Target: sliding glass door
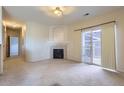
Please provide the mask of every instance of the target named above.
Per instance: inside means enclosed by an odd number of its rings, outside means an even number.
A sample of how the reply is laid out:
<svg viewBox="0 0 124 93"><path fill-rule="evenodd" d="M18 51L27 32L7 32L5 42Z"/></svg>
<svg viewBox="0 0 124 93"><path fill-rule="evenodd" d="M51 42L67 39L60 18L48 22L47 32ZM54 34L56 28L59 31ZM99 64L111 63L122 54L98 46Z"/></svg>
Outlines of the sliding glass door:
<svg viewBox="0 0 124 93"><path fill-rule="evenodd" d="M87 63L91 63L92 59L91 58L92 54L91 56L91 32L89 31L85 32L83 32L82 35L82 42L83 40L82 45L83 43L82 49L83 57L82 55L83 59L82 57L83 62Z"/></svg>
<svg viewBox="0 0 124 93"><path fill-rule="evenodd" d="M101 65L101 30L94 30L96 31L92 31L92 48L93 60L92 61L94 64Z"/></svg>
<svg viewBox="0 0 124 93"><path fill-rule="evenodd" d="M82 34L82 61L86 63L94 64L101 65L101 30L99 29L94 29L96 30L89 29L91 30L83 31Z"/></svg>

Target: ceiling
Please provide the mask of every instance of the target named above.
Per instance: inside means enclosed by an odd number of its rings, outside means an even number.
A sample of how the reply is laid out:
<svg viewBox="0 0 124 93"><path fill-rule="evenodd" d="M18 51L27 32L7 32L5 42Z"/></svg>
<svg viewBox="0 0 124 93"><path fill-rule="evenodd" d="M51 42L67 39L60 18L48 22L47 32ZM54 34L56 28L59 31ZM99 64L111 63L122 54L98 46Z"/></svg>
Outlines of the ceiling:
<svg viewBox="0 0 124 93"><path fill-rule="evenodd" d="M28 21L32 21L48 25L66 24L70 24L76 22L80 20L83 20L94 16L101 15L105 13L110 12L116 9L122 8L124 7L114 6L70 6L72 10L70 13L66 14L65 15L61 17L57 17L50 15L49 15L48 11L43 11L48 7L44 6L39 7L37 6L4 6L3 8L4 12L3 10L3 16L4 20L14 20L19 22L24 23ZM91 14L87 16L85 16L83 15L87 13Z"/></svg>

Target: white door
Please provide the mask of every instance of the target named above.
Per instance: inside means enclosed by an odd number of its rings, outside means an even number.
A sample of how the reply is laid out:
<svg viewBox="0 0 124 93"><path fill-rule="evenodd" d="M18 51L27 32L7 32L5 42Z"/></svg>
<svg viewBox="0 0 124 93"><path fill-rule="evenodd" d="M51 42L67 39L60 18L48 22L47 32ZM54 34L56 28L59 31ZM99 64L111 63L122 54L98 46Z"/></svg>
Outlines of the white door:
<svg viewBox="0 0 124 93"><path fill-rule="evenodd" d="M18 37L10 37L10 56L18 56L19 52L19 41Z"/></svg>

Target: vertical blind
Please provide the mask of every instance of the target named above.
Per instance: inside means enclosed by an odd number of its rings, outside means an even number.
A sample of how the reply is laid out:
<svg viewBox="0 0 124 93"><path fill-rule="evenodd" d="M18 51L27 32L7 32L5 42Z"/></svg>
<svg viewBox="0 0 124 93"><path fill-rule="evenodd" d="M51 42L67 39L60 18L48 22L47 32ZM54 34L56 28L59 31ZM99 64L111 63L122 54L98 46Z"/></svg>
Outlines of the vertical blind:
<svg viewBox="0 0 124 93"><path fill-rule="evenodd" d="M102 46L101 44L102 48L101 52L102 50L101 54L102 52L101 56L102 55L101 59L101 63L102 67L114 70L116 69L116 62L115 47L115 27L114 29L115 23L109 23L111 24L102 25L101 28L102 32L101 36Z"/></svg>

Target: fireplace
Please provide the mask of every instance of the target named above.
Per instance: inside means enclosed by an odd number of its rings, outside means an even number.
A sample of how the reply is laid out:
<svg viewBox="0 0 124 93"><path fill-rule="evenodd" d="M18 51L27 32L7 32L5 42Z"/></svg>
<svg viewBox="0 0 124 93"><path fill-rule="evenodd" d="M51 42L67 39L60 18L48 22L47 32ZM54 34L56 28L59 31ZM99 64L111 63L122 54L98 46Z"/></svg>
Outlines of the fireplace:
<svg viewBox="0 0 124 93"><path fill-rule="evenodd" d="M53 49L53 58L56 59L64 59L64 49Z"/></svg>

